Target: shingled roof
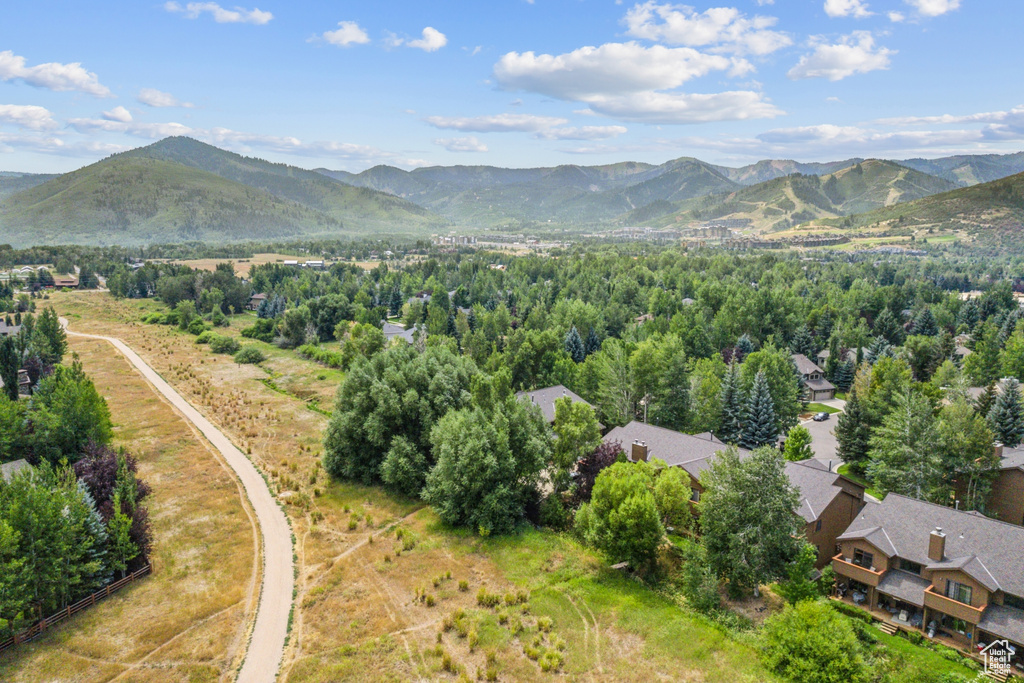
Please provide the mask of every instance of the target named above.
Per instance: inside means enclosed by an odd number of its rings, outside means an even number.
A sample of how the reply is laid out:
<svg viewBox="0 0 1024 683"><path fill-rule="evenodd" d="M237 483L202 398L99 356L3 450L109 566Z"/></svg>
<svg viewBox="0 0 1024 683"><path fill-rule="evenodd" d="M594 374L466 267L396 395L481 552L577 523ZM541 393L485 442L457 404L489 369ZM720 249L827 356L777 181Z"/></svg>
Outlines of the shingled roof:
<svg viewBox="0 0 1024 683"><path fill-rule="evenodd" d="M646 442L648 450L648 457L660 459L670 466L680 466L696 479L704 469L708 468L717 453L726 449L727 445L709 433L690 435L637 421L633 421L625 426L612 429L604 438L605 443L616 441L621 443L628 453L630 445L636 441ZM751 452L738 448L741 458L747 457Z"/></svg>
<svg viewBox="0 0 1024 683"><path fill-rule="evenodd" d="M829 471L822 465L813 460L808 463L798 462L786 462L785 471L790 483L797 488L800 501L796 512L808 523L816 520L833 501L845 489L835 484L840 477L837 473Z"/></svg>
<svg viewBox="0 0 1024 683"><path fill-rule="evenodd" d="M583 403L587 405L591 405L581 397L562 385L555 385L555 386L529 391L521 391L516 394L517 398L528 397L532 403L537 404L541 409L546 421L550 423L554 422L555 416L555 401L560 398L565 397L569 398L574 402Z"/></svg>
<svg viewBox="0 0 1024 683"><path fill-rule="evenodd" d="M960 569L991 589L1024 597L1024 573L1022 569L1021 550L1024 546L1024 528L982 516L890 493L882 502L866 506L839 540L865 539L889 557L897 556L933 569ZM938 563L928 557L930 533L940 527L945 535L945 557Z"/></svg>

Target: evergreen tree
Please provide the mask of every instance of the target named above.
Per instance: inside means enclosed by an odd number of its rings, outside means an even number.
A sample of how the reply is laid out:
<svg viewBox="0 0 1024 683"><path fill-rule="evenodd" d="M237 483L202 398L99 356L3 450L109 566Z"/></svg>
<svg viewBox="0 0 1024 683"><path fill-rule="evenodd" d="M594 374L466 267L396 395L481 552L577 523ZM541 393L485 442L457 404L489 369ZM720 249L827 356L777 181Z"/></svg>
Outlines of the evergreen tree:
<svg viewBox="0 0 1024 683"><path fill-rule="evenodd" d="M938 334L938 326L930 307L924 307L915 318L912 325L912 333L916 335L933 336Z"/></svg>
<svg viewBox="0 0 1024 683"><path fill-rule="evenodd" d="M837 456L857 472L863 473L867 464L869 448L869 440L871 432L861 400L855 388L848 396L844 412L839 415L835 432L837 443Z"/></svg>
<svg viewBox="0 0 1024 683"><path fill-rule="evenodd" d="M748 355L754 351L754 347L750 338L747 334L743 334L737 341L735 348L735 358L738 362L742 362Z"/></svg>
<svg viewBox="0 0 1024 683"><path fill-rule="evenodd" d="M837 336L833 336L830 340L829 345L829 354L824 369L826 378L835 384L836 374L841 362L841 350Z"/></svg>
<svg viewBox="0 0 1024 683"><path fill-rule="evenodd" d="M738 364L734 361L730 366L722 382L720 395L721 415L718 437L726 444L736 444L740 442L743 428L744 410L744 401L740 381Z"/></svg>
<svg viewBox="0 0 1024 683"><path fill-rule="evenodd" d="M601 349L601 342L594 328L592 326L589 330L585 343L585 352L586 356L590 356L591 354L595 353Z"/></svg>
<svg viewBox="0 0 1024 683"><path fill-rule="evenodd" d="M264 319L272 317L270 314L271 304L269 299L263 299L260 303L257 308L257 317L260 319Z"/></svg>
<svg viewBox="0 0 1024 683"><path fill-rule="evenodd" d="M12 401L18 401L18 372L20 365L14 339L8 336L0 339L0 381L3 385L3 392Z"/></svg>
<svg viewBox="0 0 1024 683"><path fill-rule="evenodd" d="M660 377L656 394L653 401L650 419L654 424L678 431L684 430L689 420L690 406L690 379L687 371L685 353L681 350L668 359L667 365Z"/></svg>
<svg viewBox="0 0 1024 683"><path fill-rule="evenodd" d="M892 352L892 347L882 335L874 338L868 348L865 359L868 363L873 365L877 360L884 357L891 356Z"/></svg>
<svg viewBox="0 0 1024 683"><path fill-rule="evenodd" d="M119 493L115 493L113 500L113 515L108 524L108 532L110 540L111 562L111 569L120 572L122 578L126 575L128 564L140 553L130 537L131 523L131 517L123 512Z"/></svg>
<svg viewBox="0 0 1024 683"><path fill-rule="evenodd" d="M467 317L467 324L470 331L475 332L477 328L478 324L476 313L474 308L470 308L470 311Z"/></svg>
<svg viewBox="0 0 1024 683"><path fill-rule="evenodd" d="M976 412L986 419L994 405L998 395L997 388L995 382L991 382L977 400L975 407Z"/></svg>
<svg viewBox="0 0 1024 683"><path fill-rule="evenodd" d="M802 354L813 361L816 355L815 342L808 328L805 324L797 330L790 345L792 352L796 354Z"/></svg>
<svg viewBox="0 0 1024 683"><path fill-rule="evenodd" d="M453 311L449 311L447 319L446 331L445 334L453 338L458 338L458 332L456 324L455 316Z"/></svg>
<svg viewBox="0 0 1024 683"><path fill-rule="evenodd" d="M931 496L941 479L941 462L938 451L938 433L931 403L925 395L908 390L896 395L894 405L870 438L870 448L867 475L883 494L893 492L923 500Z"/></svg>
<svg viewBox="0 0 1024 683"><path fill-rule="evenodd" d="M566 352L572 359L575 363L581 363L586 359L586 354L584 344L575 326L573 326L566 335L564 341L564 348Z"/></svg>
<svg viewBox="0 0 1024 683"><path fill-rule="evenodd" d="M886 340L889 344L896 345L901 344L904 336L904 331L889 308L885 308L879 315L874 324L874 331L876 335Z"/></svg>
<svg viewBox="0 0 1024 683"><path fill-rule="evenodd" d="M974 300L968 300L961 308L957 318L957 324L966 326L969 330L973 330L980 320L980 313L977 305Z"/></svg>
<svg viewBox="0 0 1024 683"><path fill-rule="evenodd" d="M843 361L838 367L835 374L834 384L839 390L844 392L848 391L853 382L855 374L855 364L851 361Z"/></svg>
<svg viewBox="0 0 1024 683"><path fill-rule="evenodd" d="M818 339L821 340L829 339L831 337L833 328L833 322L831 314L826 310L819 318L815 333Z"/></svg>
<svg viewBox="0 0 1024 683"><path fill-rule="evenodd" d="M999 441L1009 448L1016 448L1024 439L1024 402L1022 404L1020 384L1017 379L1011 378L1006 380L988 415L989 426Z"/></svg>
<svg viewBox="0 0 1024 683"><path fill-rule="evenodd" d="M396 285L392 290L389 302L389 312L392 317L399 315L404 303L402 292L400 287Z"/></svg>
<svg viewBox="0 0 1024 683"><path fill-rule="evenodd" d="M768 385L767 379L763 371L759 371L755 378L746 406L746 419L743 425L740 442L744 448L751 449L766 445L772 446L777 442L778 432L774 403Z"/></svg>

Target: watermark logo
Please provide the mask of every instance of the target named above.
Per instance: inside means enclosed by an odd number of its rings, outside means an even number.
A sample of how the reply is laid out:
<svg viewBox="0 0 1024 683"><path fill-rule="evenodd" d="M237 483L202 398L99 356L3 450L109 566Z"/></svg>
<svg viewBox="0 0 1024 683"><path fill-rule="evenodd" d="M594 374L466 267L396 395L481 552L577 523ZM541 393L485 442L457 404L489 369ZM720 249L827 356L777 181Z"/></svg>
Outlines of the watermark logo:
<svg viewBox="0 0 1024 683"><path fill-rule="evenodd" d="M990 675L1005 676L1011 674L1011 661L1014 651L1006 639L994 641L981 650L980 653L984 660L985 673Z"/></svg>

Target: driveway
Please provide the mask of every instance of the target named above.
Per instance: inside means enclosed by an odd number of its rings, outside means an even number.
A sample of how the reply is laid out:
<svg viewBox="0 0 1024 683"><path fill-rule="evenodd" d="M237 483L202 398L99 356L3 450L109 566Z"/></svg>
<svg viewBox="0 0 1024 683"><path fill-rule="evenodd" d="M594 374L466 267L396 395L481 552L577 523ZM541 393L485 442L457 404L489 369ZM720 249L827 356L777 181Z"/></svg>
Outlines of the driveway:
<svg viewBox="0 0 1024 683"><path fill-rule="evenodd" d="M816 459L831 467L834 472L842 462L836 454L838 445L834 432L837 423L838 413L830 415L829 419L820 423L809 419L800 423L810 432L812 439L811 448Z"/></svg>
<svg viewBox="0 0 1024 683"><path fill-rule="evenodd" d="M103 340L112 344L144 377L160 393L218 449L241 482L259 523L263 553L263 579L255 621L247 652L237 680L244 683L274 683L282 661L294 586L293 553L290 527L284 513L268 489L265 481L252 463L232 442L168 384L137 354L119 339L72 332L67 329L67 320L60 320L69 335Z"/></svg>

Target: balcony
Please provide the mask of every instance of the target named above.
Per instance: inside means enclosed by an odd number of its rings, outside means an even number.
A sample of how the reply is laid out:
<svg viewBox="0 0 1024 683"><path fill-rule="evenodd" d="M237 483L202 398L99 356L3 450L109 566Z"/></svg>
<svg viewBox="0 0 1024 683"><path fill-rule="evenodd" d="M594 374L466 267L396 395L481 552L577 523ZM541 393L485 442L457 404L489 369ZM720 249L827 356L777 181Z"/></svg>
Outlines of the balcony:
<svg viewBox="0 0 1024 683"><path fill-rule="evenodd" d="M929 586L924 592L924 603L927 608L934 609L952 617L977 625L981 620L986 607L973 607L942 595L934 590L934 586Z"/></svg>
<svg viewBox="0 0 1024 683"><path fill-rule="evenodd" d="M877 587L884 573L883 571L876 571L869 568L863 567L847 560L840 553L832 558L832 565L835 572L843 576L860 582L873 587Z"/></svg>

